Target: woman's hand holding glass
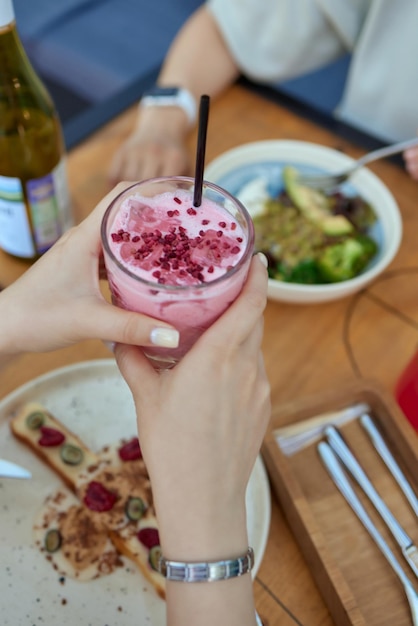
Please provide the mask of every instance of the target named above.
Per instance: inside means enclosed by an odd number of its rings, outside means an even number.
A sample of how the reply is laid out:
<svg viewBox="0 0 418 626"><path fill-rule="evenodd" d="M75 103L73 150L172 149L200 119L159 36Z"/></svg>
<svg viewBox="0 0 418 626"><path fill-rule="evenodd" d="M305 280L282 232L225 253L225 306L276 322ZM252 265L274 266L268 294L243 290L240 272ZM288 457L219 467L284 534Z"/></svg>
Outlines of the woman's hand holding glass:
<svg viewBox="0 0 418 626"><path fill-rule="evenodd" d="M174 369L157 373L138 348L118 344L115 351L118 364L133 393L138 417L138 429L145 459L155 491L157 511L166 543L162 548L171 550L169 557L195 556L206 557L214 539L219 557L234 551L234 539L229 538L226 546L221 531L231 517L242 522L245 516L244 503L246 486L263 438L270 412L269 388L261 351L263 328L262 314L266 303L267 272L259 258L254 256L247 282L240 296L230 307L202 336ZM201 536L195 547L190 536L203 524L208 537ZM183 546L178 534L179 525L190 529ZM175 511L182 512L177 523Z"/></svg>
<svg viewBox="0 0 418 626"><path fill-rule="evenodd" d="M107 195L81 224L65 233L57 243L34 264L16 281L0 293L0 316L2 327L0 342L1 360L6 361L8 357L24 352L44 352L64 347L85 339L101 339L108 342L117 342L138 345L158 345L177 346L178 332L167 324L141 314L123 310L110 304L101 293L100 278L104 271L100 234L100 226L103 215L110 201L129 185L122 183Z"/></svg>
<svg viewBox="0 0 418 626"><path fill-rule="evenodd" d="M266 430L270 414L270 391L262 357L263 311L266 303L267 273L264 264L257 255L253 258L248 279L239 297L221 317L211 326L173 369L157 373L138 347L117 344L115 351L118 365L133 394L138 418L138 430L144 458L150 475L159 525L162 550L166 558L183 561L212 561L244 555L248 546L245 501L246 487ZM195 624L227 623L231 626L255 623L251 575L244 576L226 581L206 584L167 582L167 608L168 624L185 624L193 613Z"/></svg>

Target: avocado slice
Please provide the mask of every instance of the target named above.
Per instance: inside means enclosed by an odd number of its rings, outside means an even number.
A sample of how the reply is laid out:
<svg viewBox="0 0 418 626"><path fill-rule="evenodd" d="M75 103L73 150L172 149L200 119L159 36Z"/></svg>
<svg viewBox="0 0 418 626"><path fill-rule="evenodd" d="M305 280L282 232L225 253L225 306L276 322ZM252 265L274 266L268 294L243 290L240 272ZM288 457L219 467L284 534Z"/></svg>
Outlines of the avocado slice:
<svg viewBox="0 0 418 626"><path fill-rule="evenodd" d="M330 213L329 208L328 200L325 194L319 191L298 183L298 172L294 167L286 166L283 170L283 180L285 188L290 198L295 205L307 219L317 224L325 234L332 236L341 236L351 233L354 229L350 221L344 215L334 215Z"/></svg>

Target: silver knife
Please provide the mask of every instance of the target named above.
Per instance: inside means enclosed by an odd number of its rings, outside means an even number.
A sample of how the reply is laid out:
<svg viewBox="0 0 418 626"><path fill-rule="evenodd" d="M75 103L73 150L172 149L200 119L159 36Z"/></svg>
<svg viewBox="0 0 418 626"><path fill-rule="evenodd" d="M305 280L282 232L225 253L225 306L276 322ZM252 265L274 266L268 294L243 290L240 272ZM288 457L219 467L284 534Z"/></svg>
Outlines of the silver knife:
<svg viewBox="0 0 418 626"><path fill-rule="evenodd" d="M329 426L324 429L324 433L330 446L361 487L383 519L401 549L406 560L417 578L418 576L418 550L409 536L394 516L378 493L361 466L345 442L338 430L333 426Z"/></svg>
<svg viewBox="0 0 418 626"><path fill-rule="evenodd" d="M349 481L338 458L328 444L323 441L318 446L318 451L331 477L339 490L365 527L389 563L401 582L405 591L410 606L413 624L414 626L418 626L418 595L414 588L412 583L406 575L397 559L367 513L351 486Z"/></svg>
<svg viewBox="0 0 418 626"><path fill-rule="evenodd" d="M418 516L418 498L414 491L386 444L378 429L371 418L367 413L361 416L359 420L362 426L370 438L373 445L387 467L403 492L416 516Z"/></svg>
<svg viewBox="0 0 418 626"><path fill-rule="evenodd" d="M31 472L20 466L12 462L6 460L0 459L0 477L13 478L31 478Z"/></svg>

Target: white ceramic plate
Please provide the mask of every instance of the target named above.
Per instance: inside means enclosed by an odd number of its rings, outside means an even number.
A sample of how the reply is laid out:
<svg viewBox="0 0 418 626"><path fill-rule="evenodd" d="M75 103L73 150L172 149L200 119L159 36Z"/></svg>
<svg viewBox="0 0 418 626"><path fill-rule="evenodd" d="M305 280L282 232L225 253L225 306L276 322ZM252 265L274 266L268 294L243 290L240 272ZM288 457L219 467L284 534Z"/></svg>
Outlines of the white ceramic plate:
<svg viewBox="0 0 418 626"><path fill-rule="evenodd" d="M282 170L285 165L292 165L307 173L319 173L340 171L354 162L352 158L330 148L316 144L298 141L271 140L245 144L226 152L207 165L205 172L205 179L215 183L226 189L235 196L239 196L244 186L257 179L265 179L269 194L275 196L282 188ZM344 193L353 195L357 193L371 203L378 216L378 220L369 233L379 243L380 251L363 273L352 279L338 283L322 285L307 285L287 283L270 279L268 292L270 299L295 303L312 303L328 301L347 296L361 289L383 271L393 259L400 245L402 234L402 222L398 207L391 193L379 178L366 168L362 168L342 188Z"/></svg>
<svg viewBox="0 0 418 626"><path fill-rule="evenodd" d="M39 401L97 451L107 443L136 434L135 412L131 394L112 359L83 362L59 369L31 381L10 394L0 402L0 458L11 460L32 471L31 480L0 479L0 613L2 626L31 626L35 624L70 626L77 624L88 626L119 624L125 626L166 626L165 605L135 567L125 558L126 566L108 576L84 583L68 579L63 581L33 544L32 527L35 514L45 497L61 485L60 479L12 436L8 424L8 416L15 407L29 400ZM247 491L247 509L249 540L255 551L255 574L261 562L267 540L270 521L270 491L266 472L262 460L258 457Z"/></svg>

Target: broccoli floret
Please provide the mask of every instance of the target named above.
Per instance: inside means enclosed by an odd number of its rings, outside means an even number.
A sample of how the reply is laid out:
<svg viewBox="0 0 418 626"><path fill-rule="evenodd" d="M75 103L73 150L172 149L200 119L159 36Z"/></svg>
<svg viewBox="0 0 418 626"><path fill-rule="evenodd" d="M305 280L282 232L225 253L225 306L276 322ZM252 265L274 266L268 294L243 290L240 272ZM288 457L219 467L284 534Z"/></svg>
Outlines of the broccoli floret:
<svg viewBox="0 0 418 626"><path fill-rule="evenodd" d="M376 253L378 248L376 242L366 235L359 235L356 237L351 237L339 243L326 247L317 262L319 270L323 278L327 282L339 282L353 278L361 272Z"/></svg>
<svg viewBox="0 0 418 626"><path fill-rule="evenodd" d="M271 272L270 277L280 281L304 284L318 284L323 283L323 279L317 265L315 259L305 259L293 267L289 267L280 262L277 266L276 269Z"/></svg>

